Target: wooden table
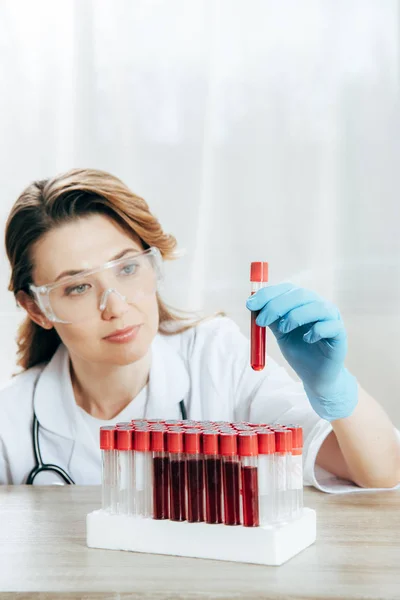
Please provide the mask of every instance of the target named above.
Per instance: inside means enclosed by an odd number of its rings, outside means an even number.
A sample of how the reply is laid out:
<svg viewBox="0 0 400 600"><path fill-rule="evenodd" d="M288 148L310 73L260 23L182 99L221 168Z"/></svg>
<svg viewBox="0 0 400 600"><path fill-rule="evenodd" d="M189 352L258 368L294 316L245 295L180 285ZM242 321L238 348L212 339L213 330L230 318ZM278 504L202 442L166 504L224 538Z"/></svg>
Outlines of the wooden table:
<svg viewBox="0 0 400 600"><path fill-rule="evenodd" d="M306 489L305 504L317 510L318 538L315 544L281 567L269 567L223 562L90 549L85 546L85 515L100 505L100 488L94 487L56 486L52 487L0 486L0 598L26 598L37 597L41 599L72 598L154 598L158 599L231 598L303 599L314 598L380 598L386 600L400 598L400 492L367 493L333 496Z"/></svg>

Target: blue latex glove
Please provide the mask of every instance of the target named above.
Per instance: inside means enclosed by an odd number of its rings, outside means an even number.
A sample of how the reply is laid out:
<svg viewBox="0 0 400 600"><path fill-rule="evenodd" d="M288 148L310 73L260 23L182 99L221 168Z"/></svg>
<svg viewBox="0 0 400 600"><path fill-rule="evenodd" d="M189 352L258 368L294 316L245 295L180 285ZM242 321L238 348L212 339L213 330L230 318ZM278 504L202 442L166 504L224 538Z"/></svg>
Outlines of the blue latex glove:
<svg viewBox="0 0 400 600"><path fill-rule="evenodd" d="M302 380L305 391L314 410L321 418L331 421L349 416L353 412L358 400L358 387L356 378L348 372L344 365L344 361L347 351L347 336L339 311L336 306L309 290L296 287L289 282L263 288L249 298L246 305L250 310L260 311L255 322L261 326L268 326L274 334L284 357Z"/></svg>

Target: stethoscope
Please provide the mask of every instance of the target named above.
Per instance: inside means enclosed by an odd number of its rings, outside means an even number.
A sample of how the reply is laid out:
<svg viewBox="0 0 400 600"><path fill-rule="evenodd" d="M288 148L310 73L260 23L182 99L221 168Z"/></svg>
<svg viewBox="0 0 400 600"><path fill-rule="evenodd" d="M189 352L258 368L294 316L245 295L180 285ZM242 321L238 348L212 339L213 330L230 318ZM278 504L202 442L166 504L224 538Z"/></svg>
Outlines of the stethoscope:
<svg viewBox="0 0 400 600"><path fill-rule="evenodd" d="M32 436L35 465L27 476L26 484L31 485L33 484L35 478L42 472L51 472L55 473L67 484L76 484L70 476L64 469L54 464L48 463L44 463L41 454L39 439L39 423L34 409L33 415ZM182 420L187 420L187 412L183 399L179 403ZM34 402L37 384L41 374L36 379L32 396L33 398L33 405L34 407Z"/></svg>

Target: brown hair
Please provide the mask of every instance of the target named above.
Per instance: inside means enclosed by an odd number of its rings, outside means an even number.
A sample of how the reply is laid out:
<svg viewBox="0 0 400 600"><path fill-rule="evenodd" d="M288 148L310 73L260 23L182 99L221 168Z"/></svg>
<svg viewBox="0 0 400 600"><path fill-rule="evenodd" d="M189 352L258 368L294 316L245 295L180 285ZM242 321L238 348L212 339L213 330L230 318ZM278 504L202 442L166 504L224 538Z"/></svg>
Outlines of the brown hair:
<svg viewBox="0 0 400 600"><path fill-rule="evenodd" d="M6 249L12 272L8 289L16 296L20 290L30 295L29 285L32 281L32 247L45 234L56 227L81 217L96 213L105 214L125 228L130 234L135 233L141 240L145 249L153 245L159 249L163 258L167 260L176 258L176 241L173 236L165 233L155 216L151 213L145 200L135 194L118 178L102 171L89 169L75 169L47 180L35 181L24 190L15 203L6 224L5 241ZM17 364L25 369L50 360L55 352L61 341L55 329L47 330L39 326L28 317L20 325L17 336L18 354ZM159 313L159 331L166 334L179 333L193 327L197 322L183 313L179 315L165 304L157 294Z"/></svg>

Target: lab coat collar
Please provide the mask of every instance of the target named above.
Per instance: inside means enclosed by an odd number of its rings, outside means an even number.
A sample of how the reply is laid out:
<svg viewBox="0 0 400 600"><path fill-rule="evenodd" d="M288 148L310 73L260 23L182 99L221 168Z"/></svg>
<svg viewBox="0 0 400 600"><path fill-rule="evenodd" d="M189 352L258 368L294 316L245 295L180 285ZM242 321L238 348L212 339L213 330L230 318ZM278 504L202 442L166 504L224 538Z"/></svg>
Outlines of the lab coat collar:
<svg viewBox="0 0 400 600"><path fill-rule="evenodd" d="M38 380L34 400L34 408L41 427L68 439L74 439L77 433L78 413L74 396L69 367L69 355L65 346L61 344L50 361L45 367ZM167 340L166 336L157 333L151 345L152 359L150 373L148 398L145 413L145 418L163 418L170 419L179 418L179 402L187 397L190 385L189 375L183 358L180 354Z"/></svg>

